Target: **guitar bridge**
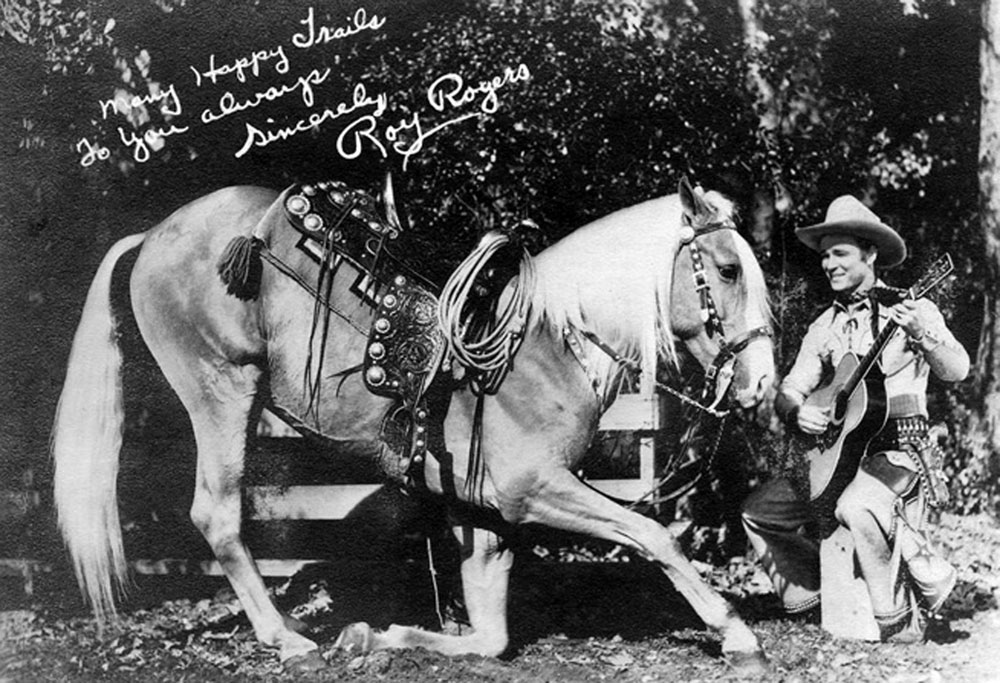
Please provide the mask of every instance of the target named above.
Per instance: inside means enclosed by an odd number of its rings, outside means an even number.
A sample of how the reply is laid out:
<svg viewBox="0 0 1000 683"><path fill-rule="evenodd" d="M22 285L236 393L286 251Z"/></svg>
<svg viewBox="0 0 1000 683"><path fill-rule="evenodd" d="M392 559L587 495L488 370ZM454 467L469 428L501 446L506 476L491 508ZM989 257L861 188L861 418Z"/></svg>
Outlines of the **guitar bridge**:
<svg viewBox="0 0 1000 683"><path fill-rule="evenodd" d="M842 428L840 425L830 425L826 431L816 437L817 446L823 451L830 450L837 441L839 439Z"/></svg>

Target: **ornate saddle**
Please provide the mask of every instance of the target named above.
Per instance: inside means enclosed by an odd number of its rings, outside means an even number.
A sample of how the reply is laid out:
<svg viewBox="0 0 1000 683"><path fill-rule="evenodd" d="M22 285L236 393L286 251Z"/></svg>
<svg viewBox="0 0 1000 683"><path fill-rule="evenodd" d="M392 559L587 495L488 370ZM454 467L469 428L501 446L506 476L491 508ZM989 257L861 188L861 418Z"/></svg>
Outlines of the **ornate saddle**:
<svg viewBox="0 0 1000 683"><path fill-rule="evenodd" d="M442 411L428 409L428 391L435 382L445 350L444 336L437 319L438 296L434 286L395 255L388 246L400 237L401 230L393 208L387 207L388 220L378 213L375 200L366 192L351 188L337 181L295 185L285 195L284 207L288 221L304 237L298 245L325 268L333 269L338 258L348 259L362 274L352 288L357 295L375 307L375 317L370 330L363 364L365 385L372 393L396 400L383 422L382 437L394 457L382 463L388 474L406 478L413 462L421 462L427 449L429 435L433 431L443 441L441 426L444 416ZM442 380L438 385L450 385L450 380Z"/></svg>
<svg viewBox="0 0 1000 683"><path fill-rule="evenodd" d="M532 289L533 269L524 238L515 232L488 233L440 290L396 255L391 247L402 234L392 201L391 182L386 183L384 219L378 212L375 200L368 194L337 181L293 185L281 195L287 221L302 237L297 246L320 264L316 282L312 284L270 250L262 235L235 236L219 259L217 271L229 294L247 302L259 297L262 260L296 282L317 300L312 331L324 325L329 313L336 313L363 334L364 329L328 299L329 287L343 259L351 263L359 274L350 289L375 310L363 362L354 370L363 368L366 387L373 393L395 399L383 422L381 436L387 452L381 461L386 473L412 485L423 486L422 464L428 451L447 458L442 425L456 381L450 373L437 371L450 368L452 360L463 366L465 378L479 398L476 414L481 414L483 395L495 392L507 373L522 337ZM468 482L482 481L481 458L470 454ZM323 354L318 354L315 369L311 352L307 361L306 377L321 376ZM322 384L308 385L311 411ZM509 281L512 295L502 309L498 303ZM305 421L284 412L301 429L310 430ZM478 454L478 428L469 451Z"/></svg>

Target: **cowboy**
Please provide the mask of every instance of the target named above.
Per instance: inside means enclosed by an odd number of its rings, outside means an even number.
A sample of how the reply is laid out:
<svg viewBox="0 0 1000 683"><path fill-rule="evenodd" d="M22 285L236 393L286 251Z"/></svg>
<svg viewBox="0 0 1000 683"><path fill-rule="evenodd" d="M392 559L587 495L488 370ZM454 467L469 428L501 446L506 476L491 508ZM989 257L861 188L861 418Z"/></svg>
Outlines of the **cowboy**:
<svg viewBox="0 0 1000 683"><path fill-rule="evenodd" d="M857 472L836 501L835 521L848 529L854 542L856 562L867 588L882 641L915 642L922 640L927 621L918 606L931 615L938 611L956 583L956 570L935 552L922 532L926 499L945 490L935 478L941 474L932 462L936 447L928 437L926 389L929 373L949 383L965 379L969 369L969 355L948 329L938 308L926 298L882 305L873 293L884 286L874 268L897 266L907 258L904 240L856 198L842 195L830 204L824 223L796 229L798 239L821 256L821 265L835 297L833 302L809 327L792 368L779 387L774 410L789 428L810 435L822 435L830 425L831 411L805 402L848 351L862 357L871 347L876 334L892 320L898 327L880 355L889 417L886 425L870 444ZM794 476L784 475L770 480L744 502L743 521L751 542L787 612L817 619L820 606L820 571L816 508Z"/></svg>

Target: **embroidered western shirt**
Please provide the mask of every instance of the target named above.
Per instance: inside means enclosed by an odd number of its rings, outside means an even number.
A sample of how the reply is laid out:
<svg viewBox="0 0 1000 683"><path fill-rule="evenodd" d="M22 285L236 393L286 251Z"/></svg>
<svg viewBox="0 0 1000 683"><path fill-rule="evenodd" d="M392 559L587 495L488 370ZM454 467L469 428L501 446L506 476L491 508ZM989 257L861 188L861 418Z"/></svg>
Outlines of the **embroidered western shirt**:
<svg viewBox="0 0 1000 683"><path fill-rule="evenodd" d="M835 301L812 323L804 337L794 364L782 383L781 391L795 392L804 398L817 389L825 377L836 368L846 353L852 352L860 357L869 351L874 341L871 319L872 307L870 300L865 299L848 305ZM898 328L892 335L880 357L879 365L885 377L886 397L889 403L890 416L897 417L916 415L927 416L926 391L930 367L925 355L935 350L926 351L924 345L911 341L904 330ZM937 343L960 350L964 354L964 350L948 329L941 313L935 304L927 299L918 299L917 304L919 313L925 325L925 334ZM882 330L889 321L889 307L881 304L878 308L878 330Z"/></svg>

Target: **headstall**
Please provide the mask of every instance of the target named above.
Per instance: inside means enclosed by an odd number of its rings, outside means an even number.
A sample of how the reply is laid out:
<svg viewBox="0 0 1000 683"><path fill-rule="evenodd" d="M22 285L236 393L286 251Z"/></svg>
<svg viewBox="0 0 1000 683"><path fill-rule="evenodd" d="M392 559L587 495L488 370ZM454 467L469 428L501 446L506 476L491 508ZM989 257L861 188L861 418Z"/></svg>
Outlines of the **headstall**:
<svg viewBox="0 0 1000 683"><path fill-rule="evenodd" d="M709 223L699 226L693 225L689 216L684 215L680 238L681 248L687 246L691 255L694 285L700 299L700 316L709 337L719 336L720 351L706 370L701 395L697 400L658 380L653 381L656 387L678 398L684 403L695 407L715 417L725 417L729 410L721 410L717 407L724 397L734 372L731 361L753 341L760 337L769 337L773 334L768 326L760 326L749 330L732 340L726 339L724 326L713 298L700 248L697 243L697 237L723 229L736 229L733 225L722 222ZM582 331L583 336L618 364L637 372L642 372L642 368L634 360L624 357L593 333L588 331ZM725 388L717 393L717 388L720 384Z"/></svg>

